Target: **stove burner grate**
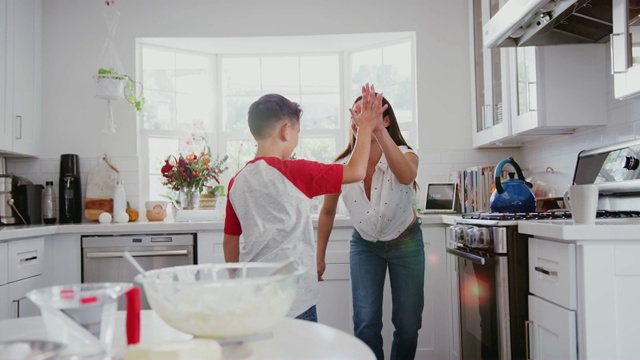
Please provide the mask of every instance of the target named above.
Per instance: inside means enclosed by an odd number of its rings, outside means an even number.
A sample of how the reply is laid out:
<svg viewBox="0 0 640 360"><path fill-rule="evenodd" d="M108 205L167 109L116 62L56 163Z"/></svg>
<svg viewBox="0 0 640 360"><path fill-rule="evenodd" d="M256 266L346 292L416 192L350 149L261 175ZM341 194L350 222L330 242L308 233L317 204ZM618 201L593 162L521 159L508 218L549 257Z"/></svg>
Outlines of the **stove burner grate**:
<svg viewBox="0 0 640 360"><path fill-rule="evenodd" d="M514 213L502 213L480 212L462 214L462 218L467 219L496 220L542 220L565 219L571 219L571 212L568 210L551 210L544 212ZM630 210L598 210L596 214L596 218L640 218L640 211Z"/></svg>

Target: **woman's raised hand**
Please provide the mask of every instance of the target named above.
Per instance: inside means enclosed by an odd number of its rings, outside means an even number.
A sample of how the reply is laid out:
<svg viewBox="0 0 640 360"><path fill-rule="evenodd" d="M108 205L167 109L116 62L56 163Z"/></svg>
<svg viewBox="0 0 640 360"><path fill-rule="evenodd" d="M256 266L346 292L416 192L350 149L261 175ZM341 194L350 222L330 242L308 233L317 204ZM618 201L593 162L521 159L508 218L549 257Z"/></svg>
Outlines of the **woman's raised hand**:
<svg viewBox="0 0 640 360"><path fill-rule="evenodd" d="M368 83L362 87L362 103L359 114L355 109L350 109L351 115L358 127L365 127L371 130L382 123L382 115L388 106L386 105L382 105L382 94L376 94L374 85L369 85Z"/></svg>

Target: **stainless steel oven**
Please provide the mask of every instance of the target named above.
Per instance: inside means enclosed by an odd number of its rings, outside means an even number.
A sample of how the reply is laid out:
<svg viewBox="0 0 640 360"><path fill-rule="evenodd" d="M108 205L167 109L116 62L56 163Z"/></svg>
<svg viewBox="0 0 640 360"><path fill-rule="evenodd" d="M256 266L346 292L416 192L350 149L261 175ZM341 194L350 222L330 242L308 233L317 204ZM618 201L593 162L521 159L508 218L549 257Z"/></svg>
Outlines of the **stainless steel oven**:
<svg viewBox="0 0 640 360"><path fill-rule="evenodd" d="M150 234L148 235L120 235L114 236L108 235L82 236L82 282L132 282L138 272L130 262L123 257L126 250L140 263L145 270L150 270L175 266L194 264L196 258L194 253L196 238L196 234ZM143 309L150 309L149 305L143 291L142 304Z"/></svg>
<svg viewBox="0 0 640 360"><path fill-rule="evenodd" d="M528 236L517 234L517 221L500 220L461 219L448 229L450 237L455 242L455 246L447 249L447 252L457 257L459 293L460 341L461 360L473 359L526 359L526 333L525 326L528 315Z"/></svg>

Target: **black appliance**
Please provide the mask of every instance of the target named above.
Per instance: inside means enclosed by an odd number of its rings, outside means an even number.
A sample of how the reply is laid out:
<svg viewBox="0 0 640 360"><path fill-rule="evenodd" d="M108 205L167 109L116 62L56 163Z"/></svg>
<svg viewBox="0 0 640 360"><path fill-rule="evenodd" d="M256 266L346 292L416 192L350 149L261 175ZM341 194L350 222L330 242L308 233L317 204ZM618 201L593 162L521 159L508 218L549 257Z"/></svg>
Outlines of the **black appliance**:
<svg viewBox="0 0 640 360"><path fill-rule="evenodd" d="M528 237L517 232L517 221L505 219L485 219L477 214L478 218L456 220L456 224L449 227L449 238L452 242L446 252L457 257L458 278L460 301L460 335L461 359L467 360L472 359L527 359L525 324L528 317Z"/></svg>
<svg viewBox="0 0 640 360"><path fill-rule="evenodd" d="M72 223L80 223L82 219L82 205L81 184L80 171L79 156L75 154L62 154L60 161L59 196L59 224Z"/></svg>
<svg viewBox="0 0 640 360"><path fill-rule="evenodd" d="M14 186L13 195L15 210L13 210L19 213L15 216L16 220L16 224L42 224L42 215L41 211L42 205L42 192L44 188L43 185L37 184L23 184Z"/></svg>

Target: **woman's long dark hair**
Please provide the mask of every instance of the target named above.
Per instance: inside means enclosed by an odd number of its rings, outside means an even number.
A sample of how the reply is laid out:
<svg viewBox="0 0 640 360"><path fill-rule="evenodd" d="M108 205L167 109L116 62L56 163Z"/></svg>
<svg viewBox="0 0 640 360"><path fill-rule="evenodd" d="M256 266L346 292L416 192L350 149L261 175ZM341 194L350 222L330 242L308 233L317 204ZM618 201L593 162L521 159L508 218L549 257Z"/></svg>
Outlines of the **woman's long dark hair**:
<svg viewBox="0 0 640 360"><path fill-rule="evenodd" d="M382 106L387 105L387 109L382 113L383 119L388 116L390 120L389 126L386 127L387 131L397 146L403 145L412 150L413 150L407 143L402 134L394 111L388 100L383 95L382 102ZM350 141L345 150L336 157L334 161L337 161L346 157L351 154L354 148L356 140L355 134L351 131ZM413 184L416 191L419 189L418 183L414 180ZM352 106L362 99L362 96L358 96L355 100Z"/></svg>

